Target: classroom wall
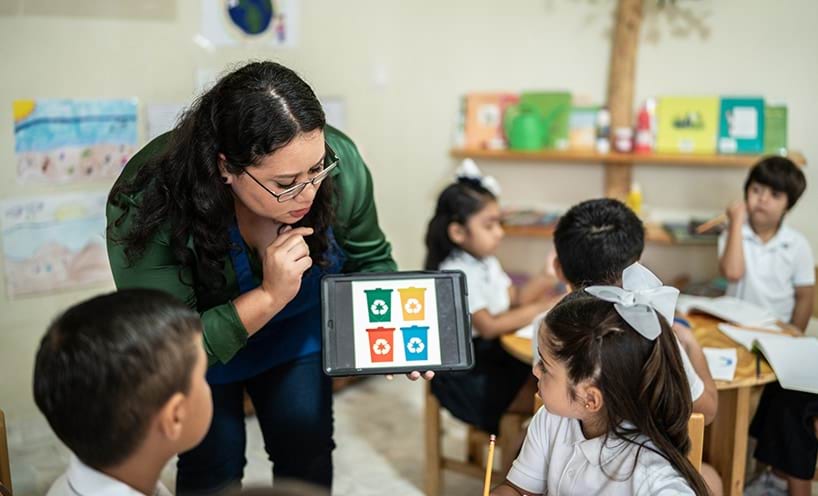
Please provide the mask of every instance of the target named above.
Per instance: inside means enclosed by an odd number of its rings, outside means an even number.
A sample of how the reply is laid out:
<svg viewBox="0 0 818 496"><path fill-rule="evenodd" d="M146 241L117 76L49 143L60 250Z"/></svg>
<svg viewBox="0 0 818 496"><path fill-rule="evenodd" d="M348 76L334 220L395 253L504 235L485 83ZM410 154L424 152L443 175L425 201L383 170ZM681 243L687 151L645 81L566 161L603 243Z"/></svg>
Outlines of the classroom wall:
<svg viewBox="0 0 818 496"><path fill-rule="evenodd" d="M117 18L117 10L95 11L91 0L59 2L0 0L0 198L66 191L105 190L109 185L48 187L15 184L11 100L22 98L73 97L138 97L141 102L189 101L194 95L197 70L217 71L251 58L273 58L299 71L321 95L343 96L347 104L347 131L359 144L372 170L382 225L393 243L402 268L419 268L423 256L422 237L437 191L449 180L456 164L448 156L459 95L472 90L568 89L601 102L606 88L612 1L546 0L446 0L302 1L301 37L298 47L290 49L247 47L208 51L193 42L200 20L200 2L180 0L149 15L129 12L129 20ZM812 0L706 0L677 3L694 14L649 14L637 64L636 100L655 94L759 94L789 103L791 145L818 164L818 141L811 136L818 113L818 31L818 4ZM37 342L52 316L72 303L108 288L99 288L10 301L0 293L0 403L12 426L36 413L30 391L32 363ZM602 193L602 167L591 164L543 166L484 162L479 165L502 182L505 201L567 205ZM643 187L646 206L719 211L729 200L739 198L744 171L639 167L635 175ZM665 278L684 271L703 278L716 272L711 249L649 248L645 258ZM811 187L789 220L818 249L818 227L807 214L818 210L818 165L806 168ZM502 258L510 269L537 270L548 244L514 240L503 249ZM95 17L82 14L90 7Z"/></svg>

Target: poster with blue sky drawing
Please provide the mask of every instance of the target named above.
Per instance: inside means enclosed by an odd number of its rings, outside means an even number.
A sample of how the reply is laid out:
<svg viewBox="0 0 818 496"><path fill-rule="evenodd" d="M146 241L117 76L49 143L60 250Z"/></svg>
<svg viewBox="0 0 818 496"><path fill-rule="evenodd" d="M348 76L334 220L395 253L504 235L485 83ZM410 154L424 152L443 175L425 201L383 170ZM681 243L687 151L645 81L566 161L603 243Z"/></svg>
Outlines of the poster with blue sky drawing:
<svg viewBox="0 0 818 496"><path fill-rule="evenodd" d="M11 298L101 284L112 285L104 238L106 193L81 193L49 196L40 198L12 199L0 203L4 264L7 294Z"/></svg>
<svg viewBox="0 0 818 496"><path fill-rule="evenodd" d="M366 368L441 365L437 304L434 279L405 279L392 281L356 281L352 283L352 291L355 361L355 367Z"/></svg>
<svg viewBox="0 0 818 496"><path fill-rule="evenodd" d="M57 183L109 180L117 177L124 165L137 149L138 134L137 125L137 101L133 99L111 100L75 100L42 99L38 100L17 100L13 102L15 148L18 182L34 182Z"/></svg>

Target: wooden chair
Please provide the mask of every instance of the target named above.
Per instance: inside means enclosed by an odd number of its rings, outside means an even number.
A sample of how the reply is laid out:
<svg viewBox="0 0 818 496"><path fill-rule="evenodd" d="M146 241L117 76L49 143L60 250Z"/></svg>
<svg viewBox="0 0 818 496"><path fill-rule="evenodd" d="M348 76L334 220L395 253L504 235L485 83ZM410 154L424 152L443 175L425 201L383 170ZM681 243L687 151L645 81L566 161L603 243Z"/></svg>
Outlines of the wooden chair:
<svg viewBox="0 0 818 496"><path fill-rule="evenodd" d="M5 496L9 496L13 495L10 469L9 453L6 432L6 427L4 413L1 409L0 412L0 495Z"/></svg>
<svg viewBox="0 0 818 496"><path fill-rule="evenodd" d="M693 413L689 419L688 426L689 435L691 443L691 447L688 458L697 471L701 471L703 450L705 421L704 415L700 413Z"/></svg>
<svg viewBox="0 0 818 496"><path fill-rule="evenodd" d="M480 479L484 478L486 469L485 450L488 445L489 434L469 426L467 438L467 461L463 461L444 457L441 450L442 431L440 424L440 416L441 408L437 399L431 392L431 387L427 380L425 387L425 434L426 456L425 491L427 496L437 496L441 494L442 470L450 470ZM519 414L505 413L501 419L496 444L505 465L509 456L514 456L511 452L516 439L521 435L523 430L522 425L527 417ZM504 479L505 474L495 470L492 476L492 481L498 483Z"/></svg>

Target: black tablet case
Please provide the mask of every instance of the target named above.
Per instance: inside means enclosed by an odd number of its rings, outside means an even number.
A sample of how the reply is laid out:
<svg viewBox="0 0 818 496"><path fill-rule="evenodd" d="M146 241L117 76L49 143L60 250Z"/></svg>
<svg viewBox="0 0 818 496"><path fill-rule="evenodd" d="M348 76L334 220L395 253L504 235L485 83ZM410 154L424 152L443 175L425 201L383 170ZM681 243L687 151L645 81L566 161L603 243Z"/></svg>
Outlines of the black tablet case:
<svg viewBox="0 0 818 496"><path fill-rule="evenodd" d="M366 273L325 276L322 280L321 290L322 298L322 328L323 366L326 374L332 376L367 375L411 372L419 366L356 368L352 320L352 281L392 281L410 279L435 279L441 354L441 365L423 366L421 371L431 370L435 372L470 369L473 365L474 359L465 275L460 271L408 271L385 273Z"/></svg>

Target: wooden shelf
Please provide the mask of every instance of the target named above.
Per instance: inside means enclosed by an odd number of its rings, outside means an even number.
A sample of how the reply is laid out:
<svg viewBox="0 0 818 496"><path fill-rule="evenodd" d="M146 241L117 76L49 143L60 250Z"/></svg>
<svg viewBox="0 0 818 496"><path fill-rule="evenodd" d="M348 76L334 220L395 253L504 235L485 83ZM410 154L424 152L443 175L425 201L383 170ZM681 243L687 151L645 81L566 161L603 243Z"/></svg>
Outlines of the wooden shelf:
<svg viewBox="0 0 818 496"><path fill-rule="evenodd" d="M536 151L488 150L476 149L452 149L449 154L455 158L467 158L514 161L533 161L562 163L569 163L640 164L699 167L750 168L764 155L675 154L661 153L644 154L611 152L606 154L601 154L594 151L578 150L544 150ZM806 165L806 158L800 152L790 152L788 157L801 167Z"/></svg>
<svg viewBox="0 0 818 496"><path fill-rule="evenodd" d="M695 241L693 242L678 242L666 231L661 226L654 224L647 224L645 227L645 241L648 243L667 246L708 246L717 244L715 238L710 242ZM549 239L553 237L555 226L517 225L505 225L503 227L506 234L511 237L529 237Z"/></svg>

